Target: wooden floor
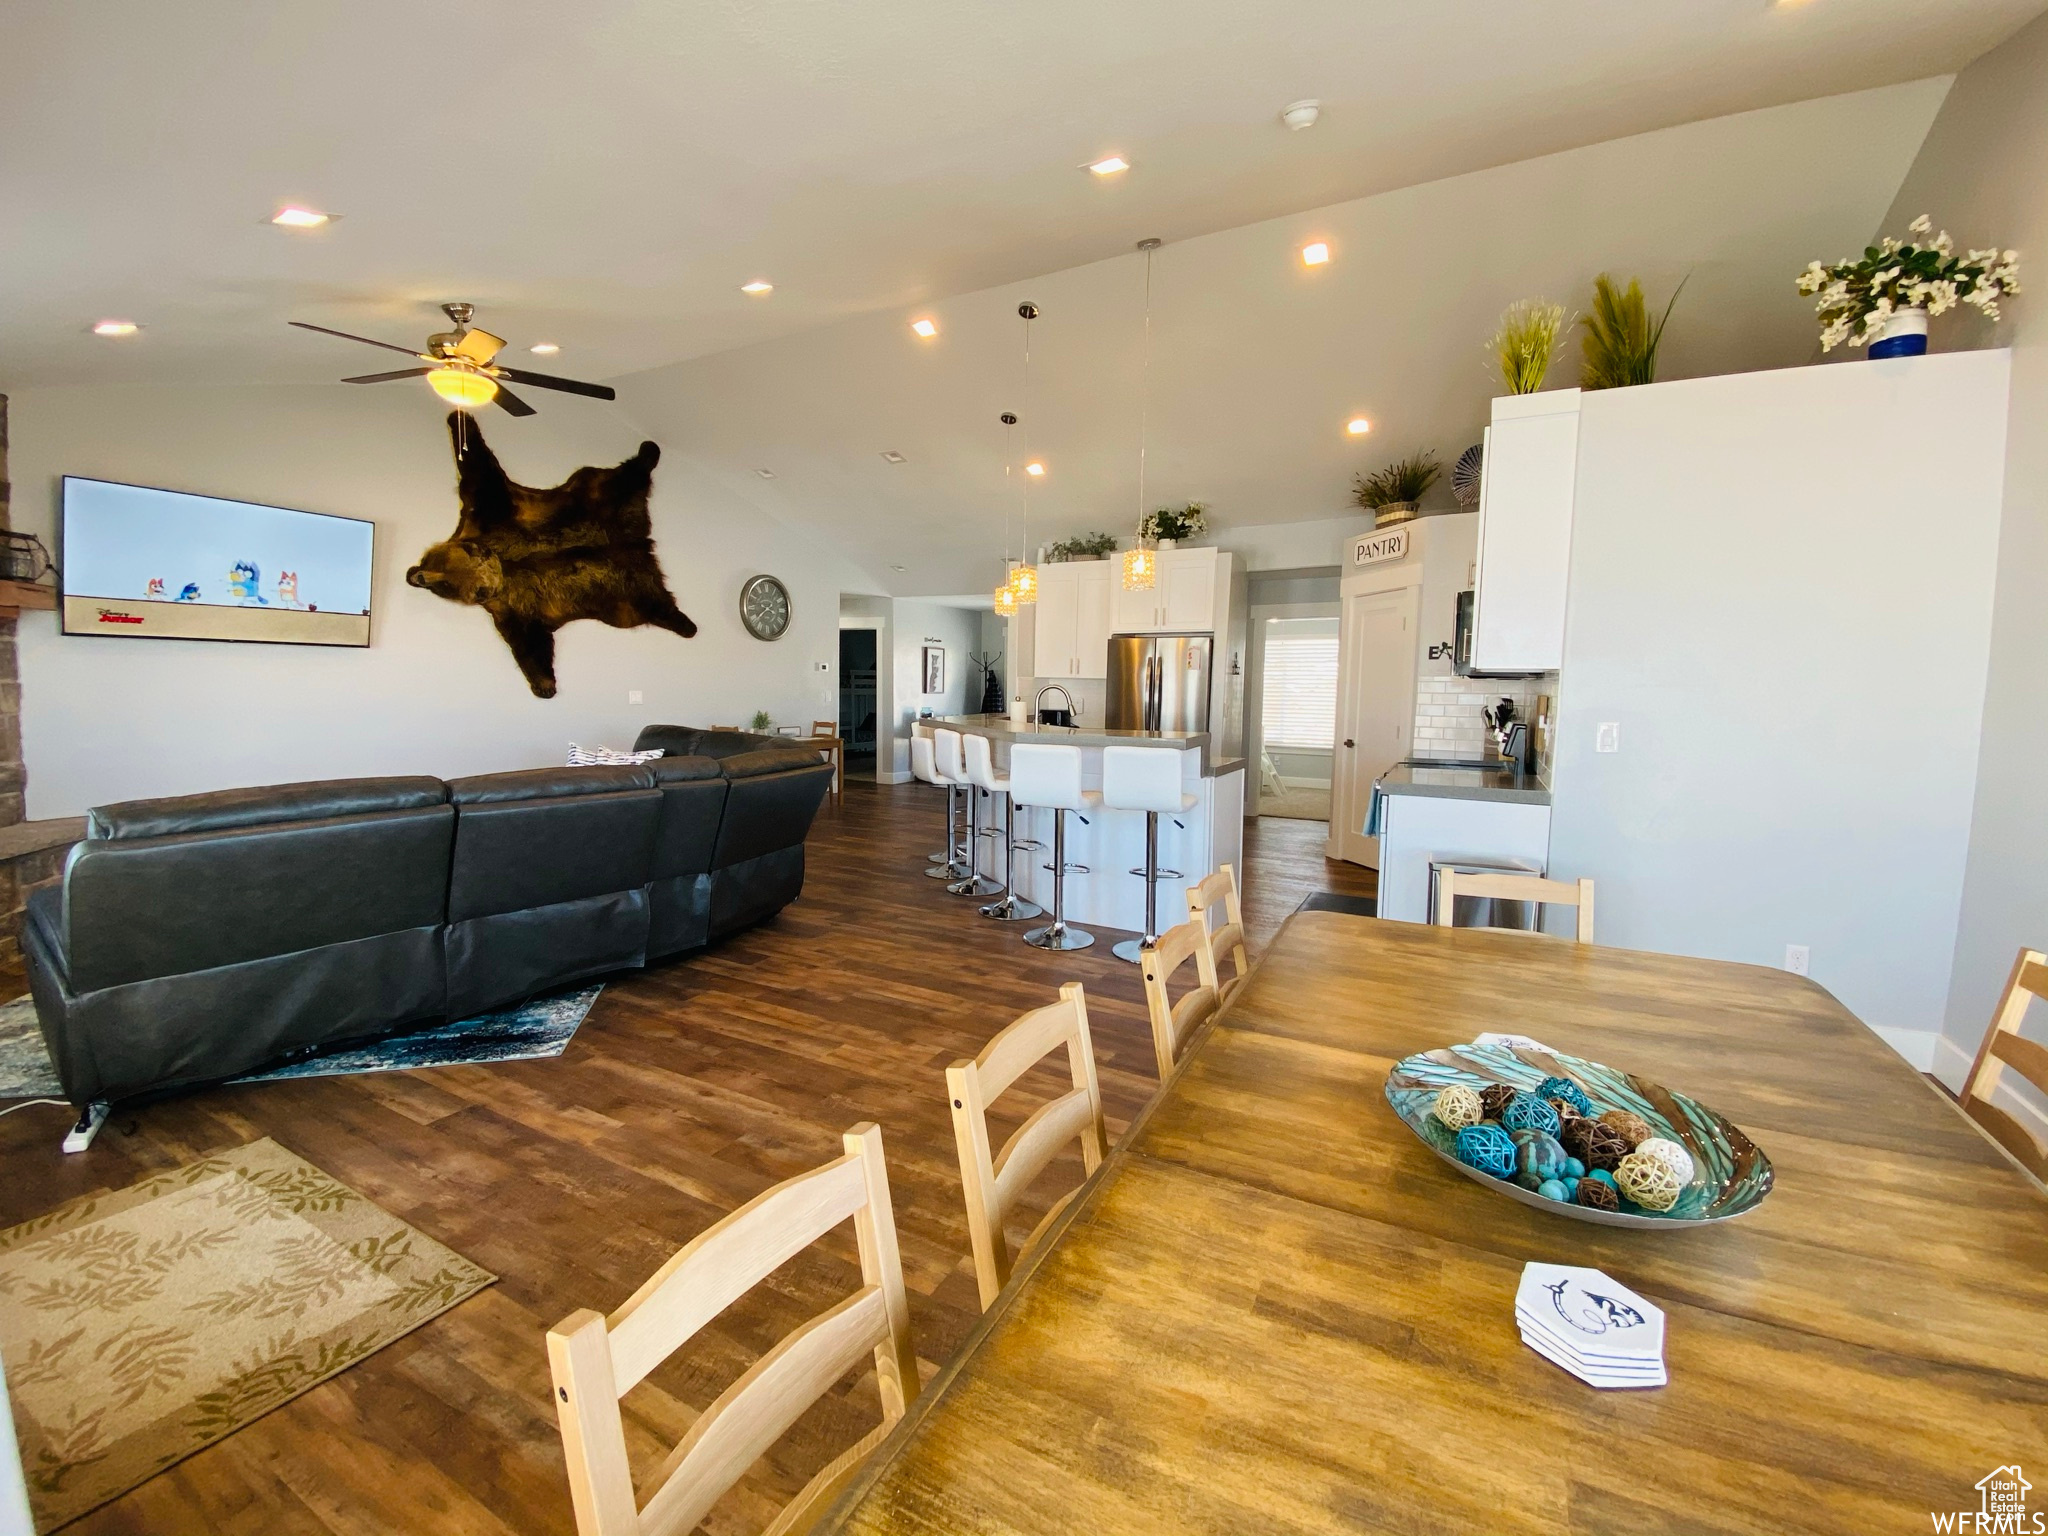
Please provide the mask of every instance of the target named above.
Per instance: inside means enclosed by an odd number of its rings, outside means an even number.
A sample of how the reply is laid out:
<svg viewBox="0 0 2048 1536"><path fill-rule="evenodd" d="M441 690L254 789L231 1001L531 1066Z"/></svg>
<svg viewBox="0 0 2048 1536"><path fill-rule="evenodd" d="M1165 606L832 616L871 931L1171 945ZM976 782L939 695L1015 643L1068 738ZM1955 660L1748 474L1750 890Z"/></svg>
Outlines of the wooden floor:
<svg viewBox="0 0 2048 1536"><path fill-rule="evenodd" d="M69 1533L561 1533L573 1530L541 1334L576 1307L612 1308L687 1239L773 1182L839 1154L838 1133L864 1119L883 1128L920 1362L927 1377L957 1347L978 1312L942 1070L1069 978L1086 984L1111 1133L1118 1134L1156 1085L1137 972L1097 947L1055 957L1020 944L1021 925L991 924L922 875L922 853L941 840L939 797L922 787L854 783L819 816L804 896L777 919L706 954L610 985L561 1059L221 1088L116 1116L87 1155L59 1155L62 1112L33 1108L0 1120L0 1227L226 1147L268 1135L501 1277L498 1284L374 1356L67 1528ZM793 1261L626 1399L636 1467L650 1467L710 1400L778 1336L859 1283L850 1227ZM879 1419L871 1372L810 1413L705 1521L707 1532L754 1531L817 1467ZM1247 925L1256 950L1309 891L1373 892L1372 872L1322 859L1323 824L1272 819L1249 824L1243 877ZM999 1135L1063 1085L1050 1074L1028 1078L1000 1106ZM1080 1174L1073 1154L1049 1172L1019 1230Z"/></svg>

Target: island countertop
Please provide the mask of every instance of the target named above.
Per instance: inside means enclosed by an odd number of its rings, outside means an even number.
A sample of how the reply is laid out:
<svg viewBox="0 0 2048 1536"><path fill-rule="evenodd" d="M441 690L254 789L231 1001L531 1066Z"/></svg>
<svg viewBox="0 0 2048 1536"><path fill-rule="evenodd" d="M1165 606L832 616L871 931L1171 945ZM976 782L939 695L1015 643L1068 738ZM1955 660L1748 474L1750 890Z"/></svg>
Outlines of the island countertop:
<svg viewBox="0 0 2048 1536"><path fill-rule="evenodd" d="M1006 715L975 714L966 716L921 718L913 723L917 726L948 729L985 736L992 741L1060 744L1080 747L1135 746L1202 752L1204 777L1215 777L1244 768L1242 757L1211 759L1212 736L1207 732L1185 732L1118 730L1087 726L1059 726L1028 722L1014 722Z"/></svg>
<svg viewBox="0 0 2048 1536"><path fill-rule="evenodd" d="M1504 767L1478 767L1467 764L1436 764L1413 758L1395 766L1375 780L1374 795L1413 795L1550 805L1551 791L1539 778Z"/></svg>

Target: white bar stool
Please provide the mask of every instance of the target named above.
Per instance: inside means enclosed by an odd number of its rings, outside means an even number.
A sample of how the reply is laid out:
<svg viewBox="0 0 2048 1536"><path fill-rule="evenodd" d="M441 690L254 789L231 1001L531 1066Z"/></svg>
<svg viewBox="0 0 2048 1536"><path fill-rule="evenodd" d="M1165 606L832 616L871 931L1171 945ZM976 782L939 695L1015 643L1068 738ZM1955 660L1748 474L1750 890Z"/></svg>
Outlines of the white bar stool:
<svg viewBox="0 0 2048 1536"><path fill-rule="evenodd" d="M979 873L980 807L979 792L966 775L963 754L963 738L960 732L943 729L934 729L935 769L942 778L954 787L964 789L968 798L969 815L967 841L964 848L964 861L958 853L948 866L956 871L954 878L945 888L951 894L969 896L992 895L1001 889L997 882Z"/></svg>
<svg viewBox="0 0 2048 1536"><path fill-rule="evenodd" d="M994 920L1015 921L1043 915L1043 909L1016 895L1014 885L1014 864L1019 845L1015 833L1015 802L1010 796L1011 777L995 771L989 740L982 736L968 733L964 738L966 777L977 788L1003 797L1005 814L1002 836L1005 849L1005 874L1001 899L979 908L981 915Z"/></svg>
<svg viewBox="0 0 2048 1536"><path fill-rule="evenodd" d="M1106 809L1140 811L1146 814L1145 866L1129 871L1145 878L1145 925L1142 940L1124 940L1113 946L1112 954L1131 963L1141 963L1143 951L1157 943L1156 898L1159 877L1181 878L1181 871L1160 868L1158 861L1159 816L1179 816L1194 808L1199 797L1183 792L1180 753L1161 749L1111 746L1104 749L1102 803Z"/></svg>
<svg viewBox="0 0 2048 1536"><path fill-rule="evenodd" d="M914 777L947 790L945 851L930 855L936 862L924 871L928 878L956 880L964 876L967 871L957 863L958 846L956 838L957 813L955 796L961 782L947 777L938 769L936 736L913 735L911 741L911 762Z"/></svg>
<svg viewBox="0 0 2048 1536"><path fill-rule="evenodd" d="M1038 948L1060 951L1086 948L1095 942L1094 934L1068 927L1064 921L1063 880L1069 867L1064 856L1065 815L1090 810L1101 804L1101 793L1081 788L1082 753L1079 747L1019 742L1011 751L1010 798L1014 805L1039 806L1054 810L1053 861L1045 867L1054 874L1053 923L1024 933L1024 941ZM1074 872L1087 873L1086 866L1073 865Z"/></svg>

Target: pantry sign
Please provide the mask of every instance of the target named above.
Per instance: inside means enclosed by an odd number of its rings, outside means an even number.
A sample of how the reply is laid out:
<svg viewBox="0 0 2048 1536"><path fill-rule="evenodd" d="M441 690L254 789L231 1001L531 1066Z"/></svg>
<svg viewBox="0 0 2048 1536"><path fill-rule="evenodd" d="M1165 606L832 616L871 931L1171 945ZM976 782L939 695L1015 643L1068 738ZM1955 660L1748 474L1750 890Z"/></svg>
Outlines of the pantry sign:
<svg viewBox="0 0 2048 1536"><path fill-rule="evenodd" d="M1352 566L1358 568L1399 560L1406 556L1409 546L1409 529L1404 526L1359 536L1354 540Z"/></svg>

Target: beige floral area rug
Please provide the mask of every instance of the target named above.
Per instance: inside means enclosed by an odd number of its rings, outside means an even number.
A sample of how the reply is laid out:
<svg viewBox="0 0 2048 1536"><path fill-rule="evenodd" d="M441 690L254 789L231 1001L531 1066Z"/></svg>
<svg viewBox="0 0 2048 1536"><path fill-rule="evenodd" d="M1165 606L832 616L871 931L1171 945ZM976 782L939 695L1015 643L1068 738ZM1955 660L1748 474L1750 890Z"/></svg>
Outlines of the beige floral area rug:
<svg viewBox="0 0 2048 1536"><path fill-rule="evenodd" d="M46 1532L102 1504L390 1343L490 1284L495 1278L267 1138L110 1194L88 1197L0 1234L0 1343L36 1526Z"/></svg>

